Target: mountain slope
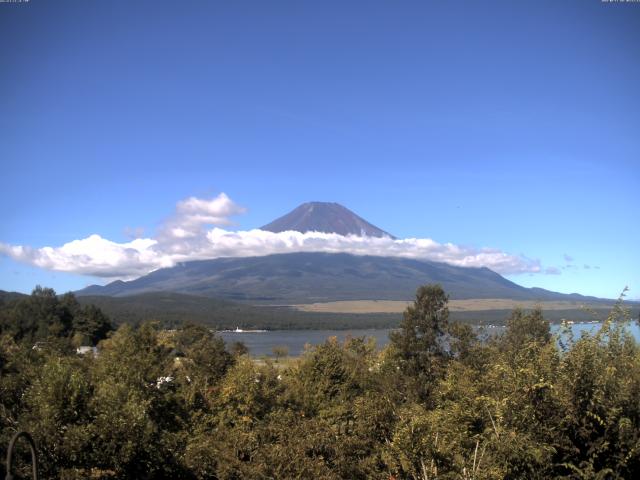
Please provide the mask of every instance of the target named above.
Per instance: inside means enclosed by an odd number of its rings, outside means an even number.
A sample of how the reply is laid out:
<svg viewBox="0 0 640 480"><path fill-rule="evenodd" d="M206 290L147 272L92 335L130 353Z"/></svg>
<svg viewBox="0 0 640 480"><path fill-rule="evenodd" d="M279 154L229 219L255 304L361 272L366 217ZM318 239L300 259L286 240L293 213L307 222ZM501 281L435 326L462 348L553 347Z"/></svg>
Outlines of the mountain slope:
<svg viewBox="0 0 640 480"><path fill-rule="evenodd" d="M270 232L298 231L304 233L310 231L314 231L344 235L351 235L396 238L373 225L338 203L320 202L308 202L299 206L287 214L260 228Z"/></svg>
<svg viewBox="0 0 640 480"><path fill-rule="evenodd" d="M78 292L77 295L98 295L125 296L157 291L174 292L207 297L268 304L287 304L321 302L341 300L411 300L418 286L428 283L440 283L453 299L482 298L500 298L530 300L576 299L585 297L555 293L540 289L530 289L519 286L487 268L469 268L434 262L400 258L321 253L292 253L248 258L224 258L183 263L170 268L161 269L129 282L116 281L103 287L92 286Z"/></svg>

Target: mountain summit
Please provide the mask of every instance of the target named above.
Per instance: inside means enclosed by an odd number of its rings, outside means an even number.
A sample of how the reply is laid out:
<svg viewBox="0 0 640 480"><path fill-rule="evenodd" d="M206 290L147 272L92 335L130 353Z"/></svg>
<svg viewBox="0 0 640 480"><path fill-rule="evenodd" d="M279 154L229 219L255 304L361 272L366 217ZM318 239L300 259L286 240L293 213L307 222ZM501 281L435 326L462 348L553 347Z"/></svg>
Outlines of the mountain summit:
<svg viewBox="0 0 640 480"><path fill-rule="evenodd" d="M260 229L277 233L285 231L297 231L303 233L313 231L328 233L336 233L342 235L351 235L395 238L390 234L371 224L345 207L337 203L323 202L309 202L301 205L285 215L262 227Z"/></svg>

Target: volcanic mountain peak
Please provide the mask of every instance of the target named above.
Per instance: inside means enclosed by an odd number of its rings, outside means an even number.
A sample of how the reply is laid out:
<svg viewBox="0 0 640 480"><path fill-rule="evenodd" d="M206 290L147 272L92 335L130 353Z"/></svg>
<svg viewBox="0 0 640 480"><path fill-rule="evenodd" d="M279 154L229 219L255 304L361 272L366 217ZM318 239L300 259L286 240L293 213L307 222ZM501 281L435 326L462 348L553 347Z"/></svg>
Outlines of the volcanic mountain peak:
<svg viewBox="0 0 640 480"><path fill-rule="evenodd" d="M345 207L337 203L327 202L307 202L299 206L287 214L262 227L262 230L274 232L292 231L305 232L314 231L344 235L351 235L396 238L368 222Z"/></svg>

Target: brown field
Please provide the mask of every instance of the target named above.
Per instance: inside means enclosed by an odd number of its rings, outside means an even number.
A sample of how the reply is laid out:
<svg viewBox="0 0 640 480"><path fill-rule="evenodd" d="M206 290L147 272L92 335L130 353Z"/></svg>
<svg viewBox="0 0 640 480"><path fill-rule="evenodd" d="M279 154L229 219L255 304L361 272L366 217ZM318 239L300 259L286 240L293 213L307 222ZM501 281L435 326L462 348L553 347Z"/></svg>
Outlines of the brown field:
<svg viewBox="0 0 640 480"><path fill-rule="evenodd" d="M466 299L464 300L449 300L449 308L452 312L498 310L511 310L517 307L529 309L539 306L544 310L562 310L579 309L584 307L595 309L609 309L612 305L598 304L587 304L569 301L550 301L546 302L522 301L503 299ZM368 313L400 313L412 302L408 301L376 300L356 300L354 301L340 301L320 303L291 305L292 307L300 311L310 312L363 314Z"/></svg>

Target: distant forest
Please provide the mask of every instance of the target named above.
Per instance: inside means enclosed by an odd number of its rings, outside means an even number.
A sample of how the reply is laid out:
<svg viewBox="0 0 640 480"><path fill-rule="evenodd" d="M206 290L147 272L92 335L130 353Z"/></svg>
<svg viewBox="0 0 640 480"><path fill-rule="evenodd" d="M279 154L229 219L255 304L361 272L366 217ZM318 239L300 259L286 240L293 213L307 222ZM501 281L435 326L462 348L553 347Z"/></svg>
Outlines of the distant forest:
<svg viewBox="0 0 640 480"><path fill-rule="evenodd" d="M169 331L156 322L115 325L98 307L79 304L73 295L56 296L51 289L37 288L32 295L3 299L0 311L0 458L4 461L8 439L18 430L30 431L37 443L42 478L81 479L437 479L635 479L640 471L640 348L627 328L631 317L619 301L596 333L572 339L569 329L555 338L541 310L511 312L504 333L485 341L478 340L469 325L449 321L447 296L439 285L421 286L383 351L364 338L353 338L341 343L333 339L306 351L299 359L258 361L248 356L240 344L229 347L208 328L189 322ZM19 449L17 473L28 477L28 459L25 450ZM78 355L75 346L98 341L98 354ZM7 474L1 463L0 476Z"/></svg>
<svg viewBox="0 0 640 480"><path fill-rule="evenodd" d="M398 325L402 317L402 313L370 313L362 314L306 312L287 307L265 306L257 306L225 300L167 292L155 292L121 297L99 296L79 296L78 301L85 305L95 305L119 323L129 323L136 324L151 319L156 320L168 327L180 326L184 321L191 321L217 329L254 328L279 330L298 329L346 329L393 328ZM482 311L450 312L450 320L476 325L491 324L504 326L510 314L510 310L486 310ZM593 310L574 308L565 310L548 310L545 315L549 321L556 323L564 319L580 321L604 320L609 310L601 308ZM636 303L633 313L637 317L638 306Z"/></svg>
<svg viewBox="0 0 640 480"><path fill-rule="evenodd" d="M125 323L136 325L146 321L156 321L166 328L175 328L186 322L193 322L218 330L239 328L252 328L278 330L298 330L396 328L402 318L402 313L369 313L363 314L304 312L289 307L259 306L226 300L168 292L154 292L120 297L98 295L77 297L70 293L59 297L82 307L97 307L116 325ZM511 314L510 310L485 310L481 311L450 312L450 320L476 325L504 325ZM545 318L555 324L565 319L576 321L588 321L607 318L608 309L600 308L593 310L576 308L564 310L550 310L545 312ZM13 315L8 312L25 302L29 303L28 295L0 291L0 309L5 317ZM634 317L638 316L640 304L631 302Z"/></svg>
<svg viewBox="0 0 640 480"><path fill-rule="evenodd" d="M369 315L301 312L288 307L254 306L232 301L189 295L166 292L156 292L122 297L96 296L78 296L78 301L85 305L94 304L118 322L136 324L149 320L155 320L167 327L176 327L187 321L195 322L215 329L254 328L279 330L284 329L339 329L362 328L387 328L397 326L402 314L373 314Z"/></svg>

